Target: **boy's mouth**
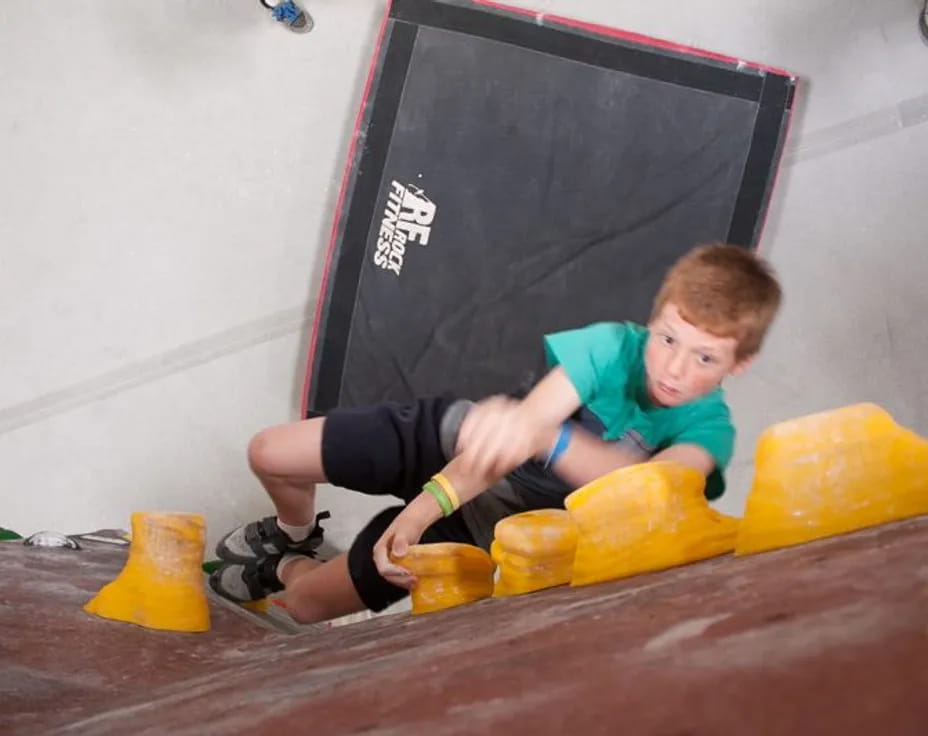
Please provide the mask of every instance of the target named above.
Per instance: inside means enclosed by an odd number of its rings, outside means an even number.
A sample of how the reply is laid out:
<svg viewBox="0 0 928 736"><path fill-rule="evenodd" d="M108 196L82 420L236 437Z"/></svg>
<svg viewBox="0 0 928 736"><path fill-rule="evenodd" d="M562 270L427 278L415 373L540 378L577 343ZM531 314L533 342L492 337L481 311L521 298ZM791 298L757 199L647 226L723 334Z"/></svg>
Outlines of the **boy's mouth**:
<svg viewBox="0 0 928 736"><path fill-rule="evenodd" d="M674 397L679 395L679 391L671 386L661 381L657 381L657 385L660 391L666 395Z"/></svg>

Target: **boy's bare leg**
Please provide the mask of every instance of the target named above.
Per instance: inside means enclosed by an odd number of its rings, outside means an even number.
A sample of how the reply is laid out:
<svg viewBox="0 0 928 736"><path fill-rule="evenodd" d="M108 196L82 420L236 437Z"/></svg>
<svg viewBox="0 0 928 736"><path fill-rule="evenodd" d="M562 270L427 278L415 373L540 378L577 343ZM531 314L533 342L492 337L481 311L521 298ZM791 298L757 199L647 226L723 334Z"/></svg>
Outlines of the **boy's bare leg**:
<svg viewBox="0 0 928 736"><path fill-rule="evenodd" d="M322 465L321 450L322 433L325 417L320 417L263 430L253 438L248 447L249 464L275 505L279 521L287 525L300 526L311 523L313 519L316 483L326 481Z"/></svg>
<svg viewBox="0 0 928 736"><path fill-rule="evenodd" d="M322 540L323 529L314 522L315 488L317 483L327 481L323 470L321 444L325 418L320 417L270 428L262 431L253 438L248 447L248 459L250 466L270 497L276 509L274 516L240 526L226 534L217 544L216 553L222 561L242 564L257 561L272 554L288 552L312 554ZM213 586L219 592L226 585Z"/></svg>
<svg viewBox="0 0 928 736"><path fill-rule="evenodd" d="M286 587L285 599L288 612L297 622L307 624L329 620L368 609L357 594L348 570L347 553L342 553L326 563L307 558L296 559L285 565L278 575Z"/></svg>

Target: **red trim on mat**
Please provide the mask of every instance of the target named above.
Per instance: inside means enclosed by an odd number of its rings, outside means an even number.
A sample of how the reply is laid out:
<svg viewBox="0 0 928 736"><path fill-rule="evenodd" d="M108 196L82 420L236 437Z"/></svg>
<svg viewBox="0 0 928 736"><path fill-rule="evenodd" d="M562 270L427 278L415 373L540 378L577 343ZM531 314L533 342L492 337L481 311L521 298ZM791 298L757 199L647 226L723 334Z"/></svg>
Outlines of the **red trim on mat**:
<svg viewBox="0 0 928 736"><path fill-rule="evenodd" d="M304 382L300 419L306 418L309 390L318 335L335 245L337 240L338 230L347 190L351 167L354 163L360 128L370 93L384 36L392 5L392 0L388 0L384 16L379 30L375 48L356 119L335 211L320 289L318 294L307 361L306 376Z"/></svg>
<svg viewBox="0 0 928 736"><path fill-rule="evenodd" d="M471 0L476 4L534 17L541 16L563 25L577 28L599 34L650 45L673 51L717 60L736 65L741 64L753 68L790 77L795 76L784 70L756 62L752 62L725 55L672 42L661 39L623 30L523 8L510 6L493 0Z"/></svg>

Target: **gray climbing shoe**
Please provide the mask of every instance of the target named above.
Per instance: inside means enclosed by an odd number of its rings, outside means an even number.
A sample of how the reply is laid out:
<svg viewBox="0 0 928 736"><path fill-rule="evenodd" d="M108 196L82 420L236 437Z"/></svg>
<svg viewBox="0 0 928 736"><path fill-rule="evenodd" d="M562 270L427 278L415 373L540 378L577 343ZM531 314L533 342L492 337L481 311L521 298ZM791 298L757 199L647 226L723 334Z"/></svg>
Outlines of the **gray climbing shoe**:
<svg viewBox="0 0 928 736"><path fill-rule="evenodd" d="M240 526L227 534L216 545L216 554L222 561L241 564L257 561L265 557L287 553L303 554L312 557L323 540L324 532L319 522L330 517L330 512L324 511L316 515L314 526L305 540L294 542L277 526L276 517L272 516Z"/></svg>

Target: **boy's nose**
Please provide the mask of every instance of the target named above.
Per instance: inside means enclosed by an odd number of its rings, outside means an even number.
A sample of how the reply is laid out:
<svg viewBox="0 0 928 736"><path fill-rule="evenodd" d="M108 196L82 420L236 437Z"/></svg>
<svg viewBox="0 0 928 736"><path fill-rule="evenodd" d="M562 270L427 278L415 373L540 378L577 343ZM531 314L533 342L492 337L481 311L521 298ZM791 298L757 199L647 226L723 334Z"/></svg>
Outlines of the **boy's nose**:
<svg viewBox="0 0 928 736"><path fill-rule="evenodd" d="M681 377L685 367L685 357L681 350L671 356L667 364L668 377L676 379Z"/></svg>

